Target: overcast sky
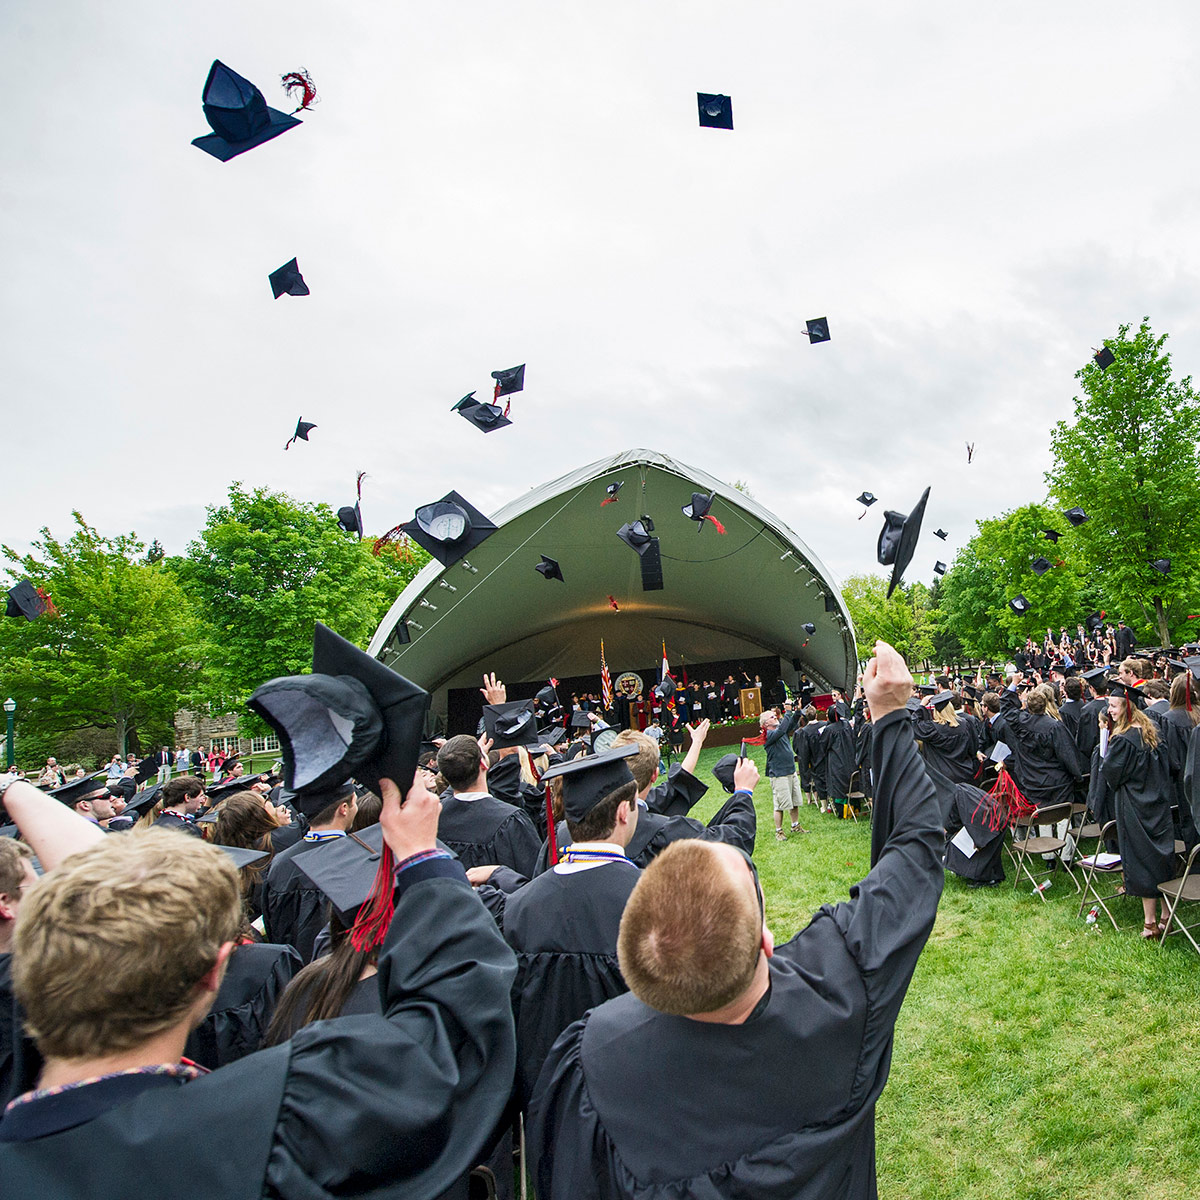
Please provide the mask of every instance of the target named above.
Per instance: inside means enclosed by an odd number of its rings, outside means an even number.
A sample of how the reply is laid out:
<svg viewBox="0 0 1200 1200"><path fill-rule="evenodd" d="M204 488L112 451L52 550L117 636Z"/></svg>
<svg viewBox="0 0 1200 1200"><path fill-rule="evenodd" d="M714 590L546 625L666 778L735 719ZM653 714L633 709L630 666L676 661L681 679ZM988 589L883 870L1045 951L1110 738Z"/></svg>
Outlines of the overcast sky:
<svg viewBox="0 0 1200 1200"><path fill-rule="evenodd" d="M5 542L24 548L44 523L66 535L73 507L108 534L132 530L180 553L234 479L337 505L352 502L355 471L368 471L362 507L369 532L381 532L454 487L487 513L531 486L621 449L651 447L749 489L797 532L839 578L872 568L883 506L907 510L932 483L925 533L908 577L927 579L984 517L1043 496L1050 424L1070 414L1077 370L1101 339L1145 315L1170 338L1177 374L1200 373L1200 159L1193 145L1200 100L1195 3L1002 5L611 0L598 6L540 0L318 3L8 0L0 9L0 76L4 81L0 346L4 366ZM322 97L300 127L223 165L188 143L208 131L199 98L212 58L252 79L276 108L290 109L278 76L307 67ZM486 436L448 410L466 392L489 395L491 370L529 363L511 427ZM731 94L734 132L698 128L696 91ZM295 255L312 293L273 301L266 275ZM833 341L810 347L803 321L828 316ZM309 443L282 450L299 416L318 423ZM884 502L858 523L863 487Z"/></svg>

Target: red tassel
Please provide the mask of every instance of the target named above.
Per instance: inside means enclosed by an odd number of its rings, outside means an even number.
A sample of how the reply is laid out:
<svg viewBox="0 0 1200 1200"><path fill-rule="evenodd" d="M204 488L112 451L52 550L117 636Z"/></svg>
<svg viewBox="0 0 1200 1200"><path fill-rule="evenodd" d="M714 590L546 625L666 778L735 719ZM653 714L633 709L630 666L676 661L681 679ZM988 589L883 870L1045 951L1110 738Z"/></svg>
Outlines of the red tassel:
<svg viewBox="0 0 1200 1200"><path fill-rule="evenodd" d="M722 523L718 521L715 517L707 513L703 520L707 520L712 522L718 534L725 534L726 530Z"/></svg>
<svg viewBox="0 0 1200 1200"><path fill-rule="evenodd" d="M615 495L606 497L602 502L600 506L602 507L617 501L618 497Z"/></svg>
<svg viewBox="0 0 1200 1200"><path fill-rule="evenodd" d="M360 503L361 501L362 480L366 477L366 471L359 471L357 474L356 484L357 488L357 497Z"/></svg>
<svg viewBox="0 0 1200 1200"><path fill-rule="evenodd" d="M619 606L613 595L611 594L607 596L610 605L614 611L619 611Z"/></svg>
<svg viewBox="0 0 1200 1200"><path fill-rule="evenodd" d="M356 951L365 952L381 944L385 937L394 912L395 861L391 848L384 842L379 865L371 892L361 908L350 933L351 943Z"/></svg>
<svg viewBox="0 0 1200 1200"><path fill-rule="evenodd" d="M307 70L302 70L289 72L281 76L282 85L289 99L295 99L294 92L298 92L300 97L300 104L293 112L297 112L309 109L318 99L315 86Z"/></svg>
<svg viewBox="0 0 1200 1200"><path fill-rule="evenodd" d="M496 381L495 385L494 390L493 402L497 402L500 397L500 391L501 385L499 381Z"/></svg>
<svg viewBox="0 0 1200 1200"><path fill-rule="evenodd" d="M551 786L549 782L545 785L545 801L547 824L547 835L549 858L549 862L552 867L558 862L558 851L556 843L556 831L553 813L553 807L551 795Z"/></svg>
<svg viewBox="0 0 1200 1200"><path fill-rule="evenodd" d="M59 611L52 600L49 594L44 588L38 587L36 590L44 605L42 615L53 617L60 616Z"/></svg>
<svg viewBox="0 0 1200 1200"><path fill-rule="evenodd" d="M507 401L503 413L503 415L506 419L509 415L511 407L511 400Z"/></svg>

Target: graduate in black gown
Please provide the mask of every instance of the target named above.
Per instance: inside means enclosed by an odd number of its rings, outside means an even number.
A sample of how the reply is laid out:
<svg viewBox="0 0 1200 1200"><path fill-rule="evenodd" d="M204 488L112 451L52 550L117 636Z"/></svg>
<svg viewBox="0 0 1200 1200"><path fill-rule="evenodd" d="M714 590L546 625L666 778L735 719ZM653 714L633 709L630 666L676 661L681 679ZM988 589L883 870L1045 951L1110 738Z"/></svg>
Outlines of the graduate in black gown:
<svg viewBox="0 0 1200 1200"><path fill-rule="evenodd" d="M588 1010L627 990L617 960L617 938L621 915L641 871L624 855L638 821L637 787L624 759L638 752L637 745L628 745L549 768L545 779L561 778L561 800L572 842L555 867L505 897L501 910L489 904L501 923L504 936L517 955L518 971L513 993L518 1055L516 1095L518 1106L524 1109L550 1047L561 1033Z"/></svg>
<svg viewBox="0 0 1200 1200"><path fill-rule="evenodd" d="M1171 682L1169 695L1170 707L1158 724L1165 746L1172 789L1172 802L1176 837L1183 842L1189 852L1200 840L1184 784L1184 776L1191 735L1200 720L1200 692L1193 684L1194 677L1190 670L1176 676Z"/></svg>
<svg viewBox="0 0 1200 1200"><path fill-rule="evenodd" d="M1021 678L1019 674L1001 696L1001 713L1017 744L1008 743L1016 752L1015 761L1010 768L1017 786L1030 803L1036 807L1073 802L1076 780L1081 771L1076 745L1063 723L1047 714L1045 696L1036 689L1026 694L1026 708L1022 707L1017 688Z"/></svg>
<svg viewBox="0 0 1200 1200"><path fill-rule="evenodd" d="M930 776L937 791L944 819L949 821L956 785L973 783L978 768L976 735L968 725L960 721L954 709L954 694L948 691L932 696L929 708L919 706L911 709L914 733L920 743Z"/></svg>
<svg viewBox="0 0 1200 1200"><path fill-rule="evenodd" d="M1155 939L1160 933L1158 885L1175 876L1174 831L1170 811L1172 795L1166 752L1154 724L1141 709L1142 698L1138 687L1117 682L1110 686L1108 711L1113 725L1100 771L1115 812L1124 883L1127 894L1142 898L1144 913L1143 937Z"/></svg>
<svg viewBox="0 0 1200 1200"><path fill-rule="evenodd" d="M752 863L728 847L683 842L648 867L626 906L618 952L630 992L595 1009L561 1035L545 1064L530 1106L527 1137L539 1200L591 1200L635 1196L642 1200L755 1196L761 1200L812 1200L830 1196L866 1200L875 1197L874 1108L888 1077L894 1025L918 959L932 926L943 884L941 815L903 709L912 681L899 654L880 643L864 681L876 718L872 753L878 806L888 833L878 863L845 902L825 906L796 938L777 948L767 928Z"/></svg>
<svg viewBox="0 0 1200 1200"><path fill-rule="evenodd" d="M976 886L994 885L1006 878L1001 855L1008 823L996 798L970 783L959 783L954 788L946 827L947 839L945 863L947 869Z"/></svg>
<svg viewBox="0 0 1200 1200"><path fill-rule="evenodd" d="M839 817L848 815L845 811L852 777L856 767L856 745L853 727L842 711L839 702L829 708L829 721L823 735L826 750L825 765L826 791Z"/></svg>
<svg viewBox="0 0 1200 1200"><path fill-rule="evenodd" d="M823 715L810 721L808 743L809 761L819 805L824 812L829 798L826 770L828 751L827 735L830 723Z"/></svg>

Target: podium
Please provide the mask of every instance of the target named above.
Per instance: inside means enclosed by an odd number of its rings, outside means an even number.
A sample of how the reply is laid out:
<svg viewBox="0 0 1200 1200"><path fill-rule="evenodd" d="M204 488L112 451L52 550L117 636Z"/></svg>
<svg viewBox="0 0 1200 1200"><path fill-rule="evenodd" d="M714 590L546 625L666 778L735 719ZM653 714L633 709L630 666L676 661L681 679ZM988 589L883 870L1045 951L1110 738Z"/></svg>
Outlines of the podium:
<svg viewBox="0 0 1200 1200"><path fill-rule="evenodd" d="M762 703L761 688L757 687L740 689L740 708L739 712L741 718L759 718L762 712Z"/></svg>

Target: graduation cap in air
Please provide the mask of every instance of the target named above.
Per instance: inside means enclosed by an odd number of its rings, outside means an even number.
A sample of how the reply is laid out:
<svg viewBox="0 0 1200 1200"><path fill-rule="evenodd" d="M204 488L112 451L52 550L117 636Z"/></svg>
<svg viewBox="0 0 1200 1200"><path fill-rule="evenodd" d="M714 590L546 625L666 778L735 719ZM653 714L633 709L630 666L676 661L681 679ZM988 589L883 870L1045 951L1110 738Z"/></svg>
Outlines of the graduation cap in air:
<svg viewBox="0 0 1200 1200"><path fill-rule="evenodd" d="M250 709L265 720L278 735L281 745L285 787L294 794L295 807L311 818L347 791L346 783L352 776L380 795L380 778L393 779L403 796L412 784L429 700L427 693L318 622L314 629L313 674L280 677L258 687L247 703Z"/></svg>
<svg viewBox="0 0 1200 1200"><path fill-rule="evenodd" d="M31 621L44 614L50 606L48 599L38 590L32 582L26 579L20 581L13 587L7 591L7 599L5 615L9 617L23 617Z"/></svg>
<svg viewBox="0 0 1200 1200"><path fill-rule="evenodd" d="M494 396L496 398L523 390L525 363L516 367L504 370L491 372L491 376L496 382Z"/></svg>
<svg viewBox="0 0 1200 1200"><path fill-rule="evenodd" d="M1094 352L1093 359L1097 366L1102 369L1106 369L1115 362L1115 356L1111 350L1106 347L1104 347Z"/></svg>
<svg viewBox="0 0 1200 1200"><path fill-rule="evenodd" d="M1168 558L1159 558L1161 559L1151 560L1150 566L1164 576L1169 574L1171 569L1171 560Z"/></svg>
<svg viewBox="0 0 1200 1200"><path fill-rule="evenodd" d="M576 710L572 712L570 723L570 727L574 729L591 729L591 723L588 713L582 710Z"/></svg>
<svg viewBox="0 0 1200 1200"><path fill-rule="evenodd" d="M361 512L361 499L362 481L366 473L361 471L357 475L356 483L357 497L355 506L344 506L338 509L337 517L339 526L343 531L357 534L361 542L363 534L363 528Z"/></svg>
<svg viewBox="0 0 1200 1200"><path fill-rule="evenodd" d="M303 278L298 266L297 258L294 258L269 275L269 279L274 298L277 299L286 294L294 296L306 296L310 294L310 290Z"/></svg>
<svg viewBox="0 0 1200 1200"><path fill-rule="evenodd" d="M1101 628L1103 624L1104 614L1098 611L1090 614L1086 619L1086 626L1088 630L1093 632Z"/></svg>
<svg viewBox="0 0 1200 1200"><path fill-rule="evenodd" d="M611 483L606 486L606 497L601 503L602 507L613 502L617 501L619 492L623 485L624 480L618 480Z"/></svg>
<svg viewBox="0 0 1200 1200"><path fill-rule="evenodd" d="M640 555L644 555L654 540L651 534L653 527L652 522L647 526L645 517L624 525L617 531L617 536L628 546Z"/></svg>
<svg viewBox="0 0 1200 1200"><path fill-rule="evenodd" d="M154 761L153 756L147 755L140 760L137 765L134 777L135 781L139 784L144 783L157 774L159 769L158 764Z"/></svg>
<svg viewBox="0 0 1200 1200"><path fill-rule="evenodd" d="M213 133L193 139L192 144L223 162L261 144L302 123L295 117L268 107L261 91L253 84L219 61L214 59L205 83L202 97L203 111Z"/></svg>
<svg viewBox="0 0 1200 1200"><path fill-rule="evenodd" d="M1088 515L1080 507L1075 507L1065 510L1063 514L1074 527L1078 527L1090 519Z"/></svg>
<svg viewBox="0 0 1200 1200"><path fill-rule="evenodd" d="M1038 556L1031 561L1031 568L1035 574L1040 577L1053 567L1053 564L1043 556Z"/></svg>
<svg viewBox="0 0 1200 1200"><path fill-rule="evenodd" d="M483 716L485 733L493 742L493 748L498 750L523 745L536 745L539 740L533 700L519 700L484 705Z"/></svg>
<svg viewBox="0 0 1200 1200"><path fill-rule="evenodd" d="M558 562L542 554L540 563L535 564L535 570L539 572L546 580L557 580L565 582Z"/></svg>
<svg viewBox="0 0 1200 1200"><path fill-rule="evenodd" d="M1050 541L1055 545L1063 535L1060 531L1049 529L1043 529L1041 532L1045 539Z"/></svg>
<svg viewBox="0 0 1200 1200"><path fill-rule="evenodd" d="M317 427L315 423L306 422L301 418L298 419L295 432L285 445L285 452L298 439L308 442L308 436L311 431Z"/></svg>
<svg viewBox="0 0 1200 1200"><path fill-rule="evenodd" d="M940 560L936 560L934 566L934 572L940 576L945 574L948 566Z"/></svg>
<svg viewBox="0 0 1200 1200"><path fill-rule="evenodd" d="M858 502L864 506L864 510L857 519L861 520L866 514L866 510L877 501L877 497L868 491L863 491L857 499Z"/></svg>
<svg viewBox="0 0 1200 1200"><path fill-rule="evenodd" d="M1007 602L1011 610L1019 615L1025 615L1030 609L1030 602L1022 595L1019 594Z"/></svg>
<svg viewBox="0 0 1200 1200"><path fill-rule="evenodd" d="M722 523L711 515L710 511L716 493L708 494L692 492L691 502L681 507L684 516L696 522L698 532L702 531L706 520L711 522L719 534L724 534L726 530Z"/></svg>
<svg viewBox="0 0 1200 1200"><path fill-rule="evenodd" d="M495 532L497 527L454 490L441 499L417 509L413 520L398 527L445 566L453 565Z"/></svg>
<svg viewBox="0 0 1200 1200"><path fill-rule="evenodd" d="M559 702L554 681L539 689L534 698L536 704L543 709L549 709L558 706Z"/></svg>
<svg viewBox="0 0 1200 1200"><path fill-rule="evenodd" d="M890 597L910 562L915 550L928 497L931 489L927 487L913 510L907 515L890 510L885 511L883 528L878 539L877 558L880 565L892 566L893 570L887 594Z"/></svg>
<svg viewBox="0 0 1200 1200"><path fill-rule="evenodd" d="M483 432L488 433L513 424L497 404L477 402L473 392L454 405L452 409Z"/></svg>
<svg viewBox="0 0 1200 1200"><path fill-rule="evenodd" d="M620 787L633 781L633 776L626 759L639 752L638 747L632 744L618 747L601 753L578 758L551 766L542 776L543 782L561 776L564 814L569 821L581 822L593 808Z"/></svg>
<svg viewBox="0 0 1200 1200"><path fill-rule="evenodd" d="M946 540L948 536L948 532L940 528L934 531L934 536L935 536L942 540Z"/></svg>
<svg viewBox="0 0 1200 1200"><path fill-rule="evenodd" d="M815 623L807 622L802 625L802 629L811 636L815 633L816 628Z"/></svg>
<svg viewBox="0 0 1200 1200"><path fill-rule="evenodd" d="M220 844L218 848L228 856L237 870L251 865L267 857L268 852L264 851Z"/></svg>
<svg viewBox="0 0 1200 1200"><path fill-rule="evenodd" d="M733 129L732 107L731 98L720 94L697 93L699 123L701 127Z"/></svg>
<svg viewBox="0 0 1200 1200"><path fill-rule="evenodd" d="M831 340L827 318L823 317L806 320L806 335L809 339L810 345L825 342Z"/></svg>
<svg viewBox="0 0 1200 1200"><path fill-rule="evenodd" d="M57 788L51 790L48 794L70 807L82 802L101 796L108 796L106 775L102 773L72 780Z"/></svg>

